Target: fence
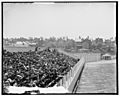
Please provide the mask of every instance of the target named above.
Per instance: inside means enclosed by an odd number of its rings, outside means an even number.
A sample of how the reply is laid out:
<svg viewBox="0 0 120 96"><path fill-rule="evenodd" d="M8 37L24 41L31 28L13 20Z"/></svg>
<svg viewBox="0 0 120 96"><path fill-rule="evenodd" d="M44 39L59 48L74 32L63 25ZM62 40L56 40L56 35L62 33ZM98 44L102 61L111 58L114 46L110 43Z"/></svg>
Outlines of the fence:
<svg viewBox="0 0 120 96"><path fill-rule="evenodd" d="M101 53L77 53L73 54L73 55L79 58L84 57L86 62L95 62L101 60Z"/></svg>
<svg viewBox="0 0 120 96"><path fill-rule="evenodd" d="M79 58L84 57L86 62L95 62L101 60L101 53L91 53L93 52L85 53L74 53L66 52L61 50L57 50L60 52L70 56L74 58Z"/></svg>
<svg viewBox="0 0 120 96"><path fill-rule="evenodd" d="M83 58L81 58L79 62L66 74L68 75L66 75L59 81L57 85L60 86L62 86L66 89L71 93L73 92L76 86L77 81L80 79L80 75L82 72L83 67L84 68L85 63L85 59Z"/></svg>

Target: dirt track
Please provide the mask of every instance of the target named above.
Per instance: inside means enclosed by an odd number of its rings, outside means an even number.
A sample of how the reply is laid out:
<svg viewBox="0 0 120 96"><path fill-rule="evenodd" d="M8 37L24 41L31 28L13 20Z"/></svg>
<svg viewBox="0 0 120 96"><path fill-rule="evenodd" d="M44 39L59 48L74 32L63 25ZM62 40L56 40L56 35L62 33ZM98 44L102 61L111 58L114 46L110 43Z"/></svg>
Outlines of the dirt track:
<svg viewBox="0 0 120 96"><path fill-rule="evenodd" d="M110 60L108 61L104 61L94 62L86 63L85 69L83 71L83 75L82 73L81 80L79 86L77 90L77 93L116 93L116 64L115 60Z"/></svg>

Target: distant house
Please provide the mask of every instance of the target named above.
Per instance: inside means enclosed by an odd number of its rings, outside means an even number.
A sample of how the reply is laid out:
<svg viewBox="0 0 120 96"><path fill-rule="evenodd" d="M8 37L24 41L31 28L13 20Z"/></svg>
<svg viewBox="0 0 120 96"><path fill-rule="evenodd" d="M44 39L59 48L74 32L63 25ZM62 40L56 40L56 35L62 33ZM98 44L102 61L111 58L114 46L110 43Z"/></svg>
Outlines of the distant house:
<svg viewBox="0 0 120 96"><path fill-rule="evenodd" d="M95 43L98 44L102 44L103 43L103 39L101 38L96 38Z"/></svg>
<svg viewBox="0 0 120 96"><path fill-rule="evenodd" d="M96 41L94 40L93 39L91 44L93 45L96 45Z"/></svg>
<svg viewBox="0 0 120 96"><path fill-rule="evenodd" d="M30 46L36 46L36 43L34 43L26 41L25 43L26 43Z"/></svg>
<svg viewBox="0 0 120 96"><path fill-rule="evenodd" d="M29 43L29 46L36 46L36 43Z"/></svg>
<svg viewBox="0 0 120 96"><path fill-rule="evenodd" d="M80 44L81 45L76 45L77 50L78 49L82 49L82 45Z"/></svg>
<svg viewBox="0 0 120 96"><path fill-rule="evenodd" d="M87 49L91 48L90 47L88 42L82 42L82 48Z"/></svg>
<svg viewBox="0 0 120 96"><path fill-rule="evenodd" d="M111 60L112 58L113 57L109 54L107 53L103 55L102 58L102 59L107 60Z"/></svg>
<svg viewBox="0 0 120 96"><path fill-rule="evenodd" d="M77 51L79 49L89 49L90 47L90 45L89 40L85 40L81 42L76 42L76 47Z"/></svg>
<svg viewBox="0 0 120 96"><path fill-rule="evenodd" d="M82 47L85 49L89 49L91 44L92 44L91 40L87 39L84 40L80 43L82 43Z"/></svg>
<svg viewBox="0 0 120 96"><path fill-rule="evenodd" d="M19 41L15 43L14 46L19 47L28 47L30 45L25 42L23 42Z"/></svg>
<svg viewBox="0 0 120 96"><path fill-rule="evenodd" d="M97 53L101 53L100 49L96 49L92 50L92 52Z"/></svg>
<svg viewBox="0 0 120 96"><path fill-rule="evenodd" d="M76 48L77 50L82 48L82 46L81 42L77 41L76 44Z"/></svg>
<svg viewBox="0 0 120 96"><path fill-rule="evenodd" d="M111 46L111 42L112 43L108 38L106 41L105 39L105 43L107 46Z"/></svg>

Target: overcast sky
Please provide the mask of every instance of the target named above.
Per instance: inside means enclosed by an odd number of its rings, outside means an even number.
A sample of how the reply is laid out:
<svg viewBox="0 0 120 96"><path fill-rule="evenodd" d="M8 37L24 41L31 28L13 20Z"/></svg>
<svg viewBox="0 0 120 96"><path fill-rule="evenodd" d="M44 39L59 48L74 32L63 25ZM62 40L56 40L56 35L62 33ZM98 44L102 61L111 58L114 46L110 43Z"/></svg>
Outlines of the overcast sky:
<svg viewBox="0 0 120 96"><path fill-rule="evenodd" d="M3 37L13 38L16 37L41 37L41 36L45 38L54 37L52 36L59 37L68 36L68 38L70 38L74 39L79 37L80 36L84 38L88 36L91 38L95 38L100 37L104 38L104 39L112 37L115 37L116 29L116 15L115 11L116 6L115 3L71 3L67 4L63 3L58 4L42 4L38 3L34 4L8 3L7 3L3 5Z"/></svg>

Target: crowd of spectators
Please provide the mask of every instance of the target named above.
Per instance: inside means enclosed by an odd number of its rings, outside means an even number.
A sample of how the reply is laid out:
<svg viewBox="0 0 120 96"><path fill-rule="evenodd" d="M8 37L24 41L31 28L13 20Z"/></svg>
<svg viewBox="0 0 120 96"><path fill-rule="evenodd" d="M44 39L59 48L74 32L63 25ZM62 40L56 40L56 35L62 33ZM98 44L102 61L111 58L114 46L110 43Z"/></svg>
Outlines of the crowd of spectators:
<svg viewBox="0 0 120 96"><path fill-rule="evenodd" d="M16 86L21 87L19 86L33 87L37 86L38 87L49 87L54 85L63 75L67 74L67 72L80 60L77 60L62 53L60 53L55 49L47 48L42 51L37 51L19 52L11 52L4 50L3 51L3 84L7 86Z"/></svg>

